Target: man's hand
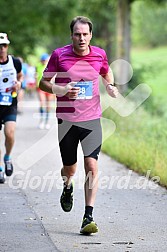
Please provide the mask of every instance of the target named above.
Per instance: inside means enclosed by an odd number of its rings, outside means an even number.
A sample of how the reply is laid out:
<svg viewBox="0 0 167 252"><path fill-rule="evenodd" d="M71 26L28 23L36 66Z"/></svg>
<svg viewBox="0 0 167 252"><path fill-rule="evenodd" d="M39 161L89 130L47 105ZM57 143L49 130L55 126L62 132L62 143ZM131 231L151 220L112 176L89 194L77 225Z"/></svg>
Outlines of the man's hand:
<svg viewBox="0 0 167 252"><path fill-rule="evenodd" d="M18 92L18 91L21 87L21 82L17 80L18 81L15 81L14 85L12 87L12 91L14 92Z"/></svg>
<svg viewBox="0 0 167 252"><path fill-rule="evenodd" d="M109 95L114 98L117 98L119 93L118 89L116 87L109 84L106 86L106 89Z"/></svg>
<svg viewBox="0 0 167 252"><path fill-rule="evenodd" d="M77 82L71 82L67 84L67 85L63 87L63 86L56 85L52 82L51 81L52 85L52 92L58 96L64 96L64 95L68 97L70 99L76 99L78 95L80 88L78 87L73 87L75 86Z"/></svg>
<svg viewBox="0 0 167 252"><path fill-rule="evenodd" d="M76 99L78 96L80 88L78 87L74 87L77 82L71 82L67 84L65 88L66 88L67 91L66 96L70 99Z"/></svg>

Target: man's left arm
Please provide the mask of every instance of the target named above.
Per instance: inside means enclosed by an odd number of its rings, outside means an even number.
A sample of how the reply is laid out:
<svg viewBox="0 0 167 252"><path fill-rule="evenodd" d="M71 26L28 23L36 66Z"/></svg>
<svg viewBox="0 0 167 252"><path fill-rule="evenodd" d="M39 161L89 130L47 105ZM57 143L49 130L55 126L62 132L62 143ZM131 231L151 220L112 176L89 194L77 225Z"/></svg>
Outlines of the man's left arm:
<svg viewBox="0 0 167 252"><path fill-rule="evenodd" d="M13 91L18 92L18 91L21 87L21 86L23 79L22 65L21 61L17 58L13 58L14 65L17 73L17 77L15 82L12 88L13 88Z"/></svg>
<svg viewBox="0 0 167 252"><path fill-rule="evenodd" d="M16 93L21 87L21 86L23 79L23 75L22 70L21 72L17 74L17 79L15 85L14 85Z"/></svg>
<svg viewBox="0 0 167 252"><path fill-rule="evenodd" d="M111 70L111 68L107 74L103 74L102 76L102 80L104 85L106 88L107 93L112 97L115 98L117 97L119 92L118 93L118 89L114 86L114 78Z"/></svg>

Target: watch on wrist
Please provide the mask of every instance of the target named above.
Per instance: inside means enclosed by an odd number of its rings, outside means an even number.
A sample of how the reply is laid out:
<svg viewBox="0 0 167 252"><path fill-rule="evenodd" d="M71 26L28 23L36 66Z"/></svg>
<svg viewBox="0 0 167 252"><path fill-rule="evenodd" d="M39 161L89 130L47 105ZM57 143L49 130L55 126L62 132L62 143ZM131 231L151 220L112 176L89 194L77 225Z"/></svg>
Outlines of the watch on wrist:
<svg viewBox="0 0 167 252"><path fill-rule="evenodd" d="M107 90L108 86L113 86L111 87L116 86L114 84L110 83L111 84L107 84L106 88Z"/></svg>

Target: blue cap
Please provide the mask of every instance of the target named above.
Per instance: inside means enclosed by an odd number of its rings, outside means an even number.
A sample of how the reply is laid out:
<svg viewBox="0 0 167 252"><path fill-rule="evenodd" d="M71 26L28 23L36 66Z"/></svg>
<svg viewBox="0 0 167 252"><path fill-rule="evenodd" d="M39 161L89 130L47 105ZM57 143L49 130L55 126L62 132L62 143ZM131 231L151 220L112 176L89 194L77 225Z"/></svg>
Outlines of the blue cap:
<svg viewBox="0 0 167 252"><path fill-rule="evenodd" d="M46 53L43 53L40 58L41 61L44 61L48 59L49 57L50 56Z"/></svg>

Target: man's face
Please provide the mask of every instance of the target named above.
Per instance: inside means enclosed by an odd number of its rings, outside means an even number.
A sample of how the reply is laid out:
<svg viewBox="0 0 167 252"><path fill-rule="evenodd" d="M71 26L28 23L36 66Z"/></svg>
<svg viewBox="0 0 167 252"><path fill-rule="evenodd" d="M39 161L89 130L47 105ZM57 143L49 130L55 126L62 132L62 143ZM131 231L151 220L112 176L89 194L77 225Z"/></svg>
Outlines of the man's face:
<svg viewBox="0 0 167 252"><path fill-rule="evenodd" d="M0 44L0 56L6 56L7 54L8 49L8 45L6 44Z"/></svg>
<svg viewBox="0 0 167 252"><path fill-rule="evenodd" d="M74 51L78 53L78 54L82 53L81 54L85 53L85 54L89 52L88 46L92 37L92 32L90 32L88 24L84 24L77 21L73 28L73 34L72 32L71 36L73 43Z"/></svg>

